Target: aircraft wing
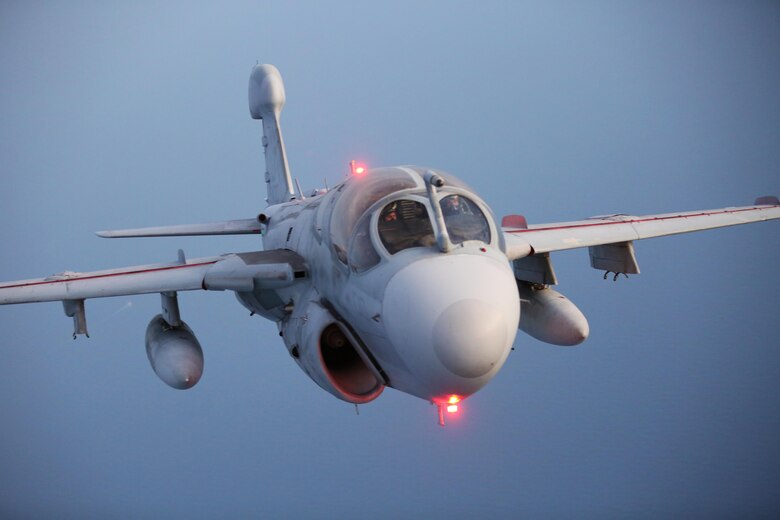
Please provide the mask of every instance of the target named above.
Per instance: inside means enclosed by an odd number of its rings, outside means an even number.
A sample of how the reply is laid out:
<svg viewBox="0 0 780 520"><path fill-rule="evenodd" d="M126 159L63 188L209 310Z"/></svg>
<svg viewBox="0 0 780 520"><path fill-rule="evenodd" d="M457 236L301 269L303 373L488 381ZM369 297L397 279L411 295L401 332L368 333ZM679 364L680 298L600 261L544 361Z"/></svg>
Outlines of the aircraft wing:
<svg viewBox="0 0 780 520"><path fill-rule="evenodd" d="M0 305L50 301L73 301L95 298L152 293L198 290L220 290L251 291L256 289L280 287L292 283L295 279L306 276L306 268L301 257L292 251L284 250L273 250L245 253L229 254L213 257L185 260L182 253L178 262L135 266L117 269L81 273L67 272L43 278L0 283Z"/></svg>
<svg viewBox="0 0 780 520"><path fill-rule="evenodd" d="M505 217L502 228L507 246L507 253L511 261L532 255L575 248L627 243L636 240L750 223L780 218L780 201L774 196L758 198L755 204L751 206L640 216L619 214L593 217L585 220L547 224L526 225L523 216Z"/></svg>
<svg viewBox="0 0 780 520"><path fill-rule="evenodd" d="M130 229L98 231L97 235L103 238L161 237L182 236L217 235L261 234L261 226L257 219L250 219L234 220L202 224L190 224L167 226L161 226Z"/></svg>

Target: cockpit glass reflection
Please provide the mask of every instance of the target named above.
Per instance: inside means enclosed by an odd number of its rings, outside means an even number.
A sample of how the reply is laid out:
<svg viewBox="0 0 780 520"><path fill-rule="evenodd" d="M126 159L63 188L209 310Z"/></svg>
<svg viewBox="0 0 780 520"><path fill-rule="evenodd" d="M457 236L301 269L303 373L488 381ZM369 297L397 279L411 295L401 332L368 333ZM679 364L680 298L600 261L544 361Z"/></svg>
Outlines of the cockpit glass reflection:
<svg viewBox="0 0 780 520"><path fill-rule="evenodd" d="M378 231L382 243L390 254L394 254L402 250L414 247L429 247L435 245L436 241L433 231L432 225L425 206L419 202L411 200L397 200L386 205L379 214Z"/></svg>
<svg viewBox="0 0 780 520"><path fill-rule="evenodd" d="M459 244L468 240L475 240L490 243L490 231L487 219L483 213L475 203L462 195L451 195L441 199L440 203L445 223L452 244Z"/></svg>
<svg viewBox="0 0 780 520"><path fill-rule="evenodd" d="M349 247L349 264L353 271L360 272L367 270L380 262L380 257L371 241L370 231L371 213L366 213L356 226Z"/></svg>

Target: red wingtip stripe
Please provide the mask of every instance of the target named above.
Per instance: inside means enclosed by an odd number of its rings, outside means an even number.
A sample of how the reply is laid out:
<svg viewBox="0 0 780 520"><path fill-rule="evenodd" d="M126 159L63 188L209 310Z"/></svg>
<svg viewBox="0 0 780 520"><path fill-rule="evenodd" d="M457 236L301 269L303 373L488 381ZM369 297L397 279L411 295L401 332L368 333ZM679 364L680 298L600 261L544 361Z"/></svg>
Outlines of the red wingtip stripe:
<svg viewBox="0 0 780 520"><path fill-rule="evenodd" d="M758 211L768 209L767 207L750 207L738 209L709 212L704 212L682 215L676 215L627 220L589 223L585 224L577 224L528 229L508 230L505 232L514 234L566 229L603 226L622 224L627 224L669 220L705 216L735 213L750 211Z"/></svg>
<svg viewBox="0 0 780 520"><path fill-rule="evenodd" d="M0 286L0 290L5 289L36 286L41 285L79 281L104 278L141 274L171 270L204 266L214 264L218 261L212 261L193 264L177 265L131 271L87 276L81 277L65 278L57 280L48 280L32 282L10 285Z"/></svg>

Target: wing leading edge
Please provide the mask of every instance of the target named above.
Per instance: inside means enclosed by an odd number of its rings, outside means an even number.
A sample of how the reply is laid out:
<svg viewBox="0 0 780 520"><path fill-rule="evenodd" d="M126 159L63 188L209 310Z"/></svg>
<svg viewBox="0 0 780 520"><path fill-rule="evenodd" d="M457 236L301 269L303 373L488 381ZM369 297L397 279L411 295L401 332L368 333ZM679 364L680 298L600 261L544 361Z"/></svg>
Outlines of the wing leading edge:
<svg viewBox="0 0 780 520"><path fill-rule="evenodd" d="M225 290L246 291L284 286L305 275L305 267L301 258L290 250L273 250L248 253L229 254L164 264L154 264L82 273L67 272L45 278L15 281L0 284L0 305L52 301L81 300L95 298L142 294L198 290Z"/></svg>
<svg viewBox="0 0 780 520"><path fill-rule="evenodd" d="M751 206L640 216L633 216L620 214L594 217L585 220L559 223L530 225L525 228L512 227L511 221L518 222L520 219L504 219L509 225L502 228L507 245L507 252L510 260L515 260L526 256L576 248L622 243L637 240L737 225L776 219L780 218L780 203L776 197L761 197Z"/></svg>

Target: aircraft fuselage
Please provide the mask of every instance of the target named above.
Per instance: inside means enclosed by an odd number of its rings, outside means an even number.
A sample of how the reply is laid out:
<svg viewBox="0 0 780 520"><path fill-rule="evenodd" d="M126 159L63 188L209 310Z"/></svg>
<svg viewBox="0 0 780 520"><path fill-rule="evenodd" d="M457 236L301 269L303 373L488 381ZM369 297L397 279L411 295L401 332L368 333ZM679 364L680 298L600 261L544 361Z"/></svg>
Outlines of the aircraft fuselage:
<svg viewBox="0 0 780 520"><path fill-rule="evenodd" d="M238 293L239 300L250 310L276 321L289 353L318 384L341 399L360 404L375 399L386 385L433 402L442 402L454 395L463 398L477 391L496 374L505 361L515 337L519 320L519 304L515 279L503 250L501 231L487 205L456 178L437 171L444 184L431 198L426 188L425 169L399 166L353 176L324 194L272 206L261 214L265 250L289 249L305 259L308 275L290 286L276 289L277 298L269 299L267 290L256 293ZM436 245L441 234L432 204L444 205L450 211L441 217L451 246L445 253ZM456 201L461 207L451 208Z"/></svg>

